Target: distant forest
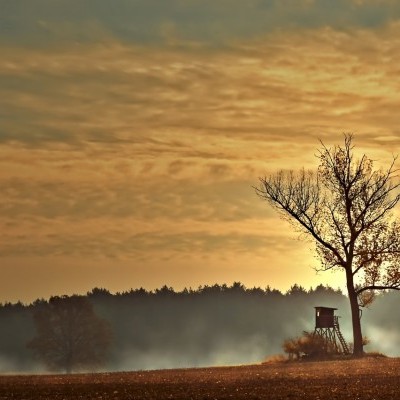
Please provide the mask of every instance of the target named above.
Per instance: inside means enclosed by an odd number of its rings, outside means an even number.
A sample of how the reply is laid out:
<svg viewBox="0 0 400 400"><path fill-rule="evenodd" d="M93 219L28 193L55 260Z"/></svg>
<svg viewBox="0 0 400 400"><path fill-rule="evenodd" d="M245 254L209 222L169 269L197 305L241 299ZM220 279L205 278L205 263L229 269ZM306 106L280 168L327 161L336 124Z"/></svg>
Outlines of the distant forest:
<svg viewBox="0 0 400 400"><path fill-rule="evenodd" d="M271 288L247 288L237 282L230 286L224 285L202 286L195 290L189 289L177 292L166 286L154 291L148 291L142 288L114 294L104 289L95 288L84 296L91 302L97 315L109 322L112 330L112 343L104 370L132 370L238 364L260 362L270 355L282 353L281 345L285 338L301 335L302 330L314 330L314 306L337 307L342 331L347 340L351 341L351 329L348 300L341 291L320 285L314 289L307 290L295 284L286 294ZM29 305L8 303L0 305L0 372L41 372L45 369L33 356L26 344L36 335L32 316L36 308L47 301L38 300ZM370 310L364 310L363 317L364 334L372 341L367 350L376 350L391 355L400 355L400 315L398 311L399 293L382 293L372 305Z"/></svg>

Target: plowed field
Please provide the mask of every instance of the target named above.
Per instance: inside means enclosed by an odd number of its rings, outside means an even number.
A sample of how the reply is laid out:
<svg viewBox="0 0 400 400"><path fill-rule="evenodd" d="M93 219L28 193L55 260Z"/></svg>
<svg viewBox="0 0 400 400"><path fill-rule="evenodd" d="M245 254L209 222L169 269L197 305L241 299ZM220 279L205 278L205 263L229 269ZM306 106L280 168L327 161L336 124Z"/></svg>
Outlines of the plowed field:
<svg viewBox="0 0 400 400"><path fill-rule="evenodd" d="M276 363L246 366L191 369L68 375L0 375L0 399L36 400L87 399L220 399L341 399L357 400L400 399L400 359L370 358L359 360L288 363Z"/></svg>

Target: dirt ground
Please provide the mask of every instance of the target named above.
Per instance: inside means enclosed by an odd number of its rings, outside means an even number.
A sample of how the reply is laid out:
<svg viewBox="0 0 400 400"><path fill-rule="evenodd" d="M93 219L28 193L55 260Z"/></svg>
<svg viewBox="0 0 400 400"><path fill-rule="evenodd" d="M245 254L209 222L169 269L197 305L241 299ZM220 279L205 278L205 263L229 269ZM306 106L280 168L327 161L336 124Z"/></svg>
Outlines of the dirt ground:
<svg viewBox="0 0 400 400"><path fill-rule="evenodd" d="M360 360L284 363L272 363L261 365L192 369L87 374L63 375L0 375L0 399L36 400L99 399L105 400L112 399L269 399L346 399L357 400L400 399L400 359L369 358Z"/></svg>

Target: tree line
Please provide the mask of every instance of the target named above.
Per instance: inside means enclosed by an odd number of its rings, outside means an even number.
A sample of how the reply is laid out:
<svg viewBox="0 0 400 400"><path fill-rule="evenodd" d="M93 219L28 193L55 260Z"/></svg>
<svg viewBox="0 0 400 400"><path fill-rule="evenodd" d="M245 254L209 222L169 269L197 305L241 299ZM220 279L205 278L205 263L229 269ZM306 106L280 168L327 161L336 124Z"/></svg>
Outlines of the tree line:
<svg viewBox="0 0 400 400"><path fill-rule="evenodd" d="M268 354L280 353L283 340L305 330L312 330L314 326L314 306L330 306L339 308L343 332L350 337L351 323L347 297L339 290L320 285L314 289L307 290L299 285L294 285L286 293L270 288L248 288L237 282L231 285L214 285L178 291L166 286L150 292L142 288L114 294L105 289L96 288L82 296L63 296L37 300L31 304L0 304L0 371L75 371L101 369L106 370L127 370L249 363L262 361ZM366 312L364 316L367 327L383 329L399 329L400 318L388 312L398 300L394 293L379 296L372 313L378 321L377 325ZM373 343L375 335L369 335Z"/></svg>

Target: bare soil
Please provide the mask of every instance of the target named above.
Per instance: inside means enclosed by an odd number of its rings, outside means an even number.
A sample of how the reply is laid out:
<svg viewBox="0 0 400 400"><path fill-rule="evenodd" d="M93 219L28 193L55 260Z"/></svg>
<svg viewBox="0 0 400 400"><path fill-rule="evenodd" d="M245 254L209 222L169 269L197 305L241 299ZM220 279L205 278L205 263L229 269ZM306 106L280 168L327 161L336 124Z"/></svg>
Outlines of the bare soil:
<svg viewBox="0 0 400 400"><path fill-rule="evenodd" d="M279 363L230 367L108 373L61 375L0 375L0 399L36 400L43 399L59 400L74 399L171 399L292 399L346 399L357 400L400 399L400 359L384 358L367 358L365 359L315 362Z"/></svg>

